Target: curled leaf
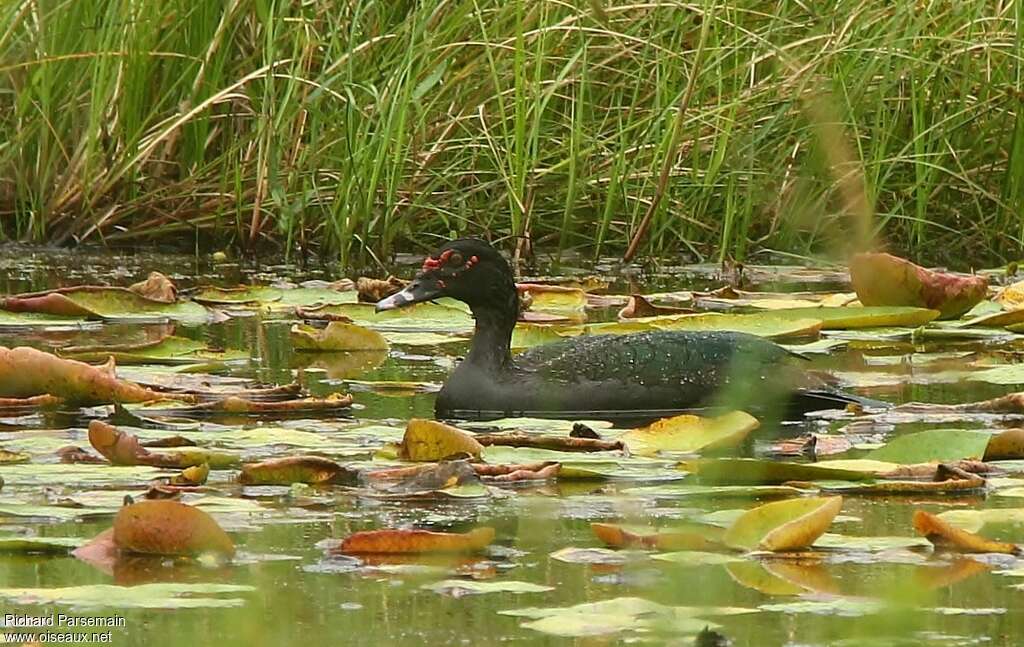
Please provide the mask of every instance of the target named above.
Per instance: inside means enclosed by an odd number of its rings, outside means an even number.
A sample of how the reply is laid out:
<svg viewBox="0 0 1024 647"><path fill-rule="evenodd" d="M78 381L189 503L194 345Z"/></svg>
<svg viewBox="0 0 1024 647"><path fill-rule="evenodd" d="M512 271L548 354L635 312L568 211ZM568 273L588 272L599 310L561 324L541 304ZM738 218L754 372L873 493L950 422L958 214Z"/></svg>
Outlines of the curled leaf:
<svg viewBox="0 0 1024 647"><path fill-rule="evenodd" d="M455 427L432 420L413 418L408 423L400 448L400 455L403 459L413 461L436 461L452 456L464 453L479 458L484 447L470 434Z"/></svg>
<svg viewBox="0 0 1024 647"><path fill-rule="evenodd" d="M232 556L235 551L233 542L210 515L200 509L172 500L155 500L136 503L121 508L115 518L113 529L113 541L119 549L128 552L159 555L197 555L208 552Z"/></svg>
<svg viewBox="0 0 1024 647"><path fill-rule="evenodd" d="M644 548L668 551L690 550L695 551L712 549L720 547L721 529L710 525L692 524L685 528L678 528L659 530L635 531L617 524L603 523L591 523L591 529L598 538L608 546L616 548Z"/></svg>
<svg viewBox="0 0 1024 647"><path fill-rule="evenodd" d="M760 549L774 551L800 550L808 547L827 530L842 506L842 496L830 497L796 498L765 504L747 511L737 519L726 532L723 538L725 544L735 549L746 550Z"/></svg>
<svg viewBox="0 0 1024 647"><path fill-rule="evenodd" d="M993 435L989 440L984 452L983 461L1008 460L1024 458L1024 428L1014 428Z"/></svg>
<svg viewBox="0 0 1024 647"><path fill-rule="evenodd" d="M115 377L112 364L96 367L78 361L62 359L52 354L27 347L8 348L0 346L0 397L24 398L45 395L53 396L81 405L115 402L143 402L161 399L161 394Z"/></svg>
<svg viewBox="0 0 1024 647"><path fill-rule="evenodd" d="M923 536L937 548L966 553L996 553L1018 555L1022 554L1021 548L1015 544L993 541L978 535L956 527L944 521L937 516L922 510L916 510L913 516L913 524L916 531Z"/></svg>
<svg viewBox="0 0 1024 647"><path fill-rule="evenodd" d="M987 296L988 280L979 276L964 276L932 271L916 265L905 259L883 253L856 254L850 261L851 280L861 302L866 306L914 306L940 310L942 318L951 318L962 315Z"/></svg>
<svg viewBox="0 0 1024 647"><path fill-rule="evenodd" d="M347 351L384 350L389 348L388 342L381 333L355 324L336 321L331 321L325 328L319 329L303 324L294 324L290 330L290 335L294 348L301 351L319 351L324 352Z"/></svg>

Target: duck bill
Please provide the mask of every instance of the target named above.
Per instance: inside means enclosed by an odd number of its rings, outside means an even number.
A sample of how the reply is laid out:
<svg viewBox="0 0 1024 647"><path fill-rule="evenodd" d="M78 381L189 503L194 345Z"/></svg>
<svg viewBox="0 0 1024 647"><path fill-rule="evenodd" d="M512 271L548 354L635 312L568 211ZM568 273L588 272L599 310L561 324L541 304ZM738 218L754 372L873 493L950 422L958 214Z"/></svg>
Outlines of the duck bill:
<svg viewBox="0 0 1024 647"><path fill-rule="evenodd" d="M443 289L435 283L428 283L417 279L400 291L378 302L375 309L378 312L402 308L417 303L432 300L443 296Z"/></svg>

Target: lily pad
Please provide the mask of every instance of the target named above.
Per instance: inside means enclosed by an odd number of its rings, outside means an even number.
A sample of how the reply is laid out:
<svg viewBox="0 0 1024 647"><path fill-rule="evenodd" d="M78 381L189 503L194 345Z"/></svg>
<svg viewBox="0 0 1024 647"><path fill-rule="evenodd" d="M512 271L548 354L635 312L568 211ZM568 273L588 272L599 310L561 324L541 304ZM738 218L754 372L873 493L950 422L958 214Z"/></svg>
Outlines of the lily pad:
<svg viewBox="0 0 1024 647"><path fill-rule="evenodd" d="M449 579L434 583L425 585L422 588L453 597L462 597L468 595L475 595L493 593L536 593L552 591L554 587L519 581L492 581L458 580Z"/></svg>
<svg viewBox="0 0 1024 647"><path fill-rule="evenodd" d="M674 315L632 319L626 324L614 322L587 326L587 331L592 334L626 334L646 330L692 330L699 331L716 330L742 332L768 338L781 338L814 335L821 329L821 320L813 317L803 318L778 317L775 311L762 313L748 314L733 314L711 313Z"/></svg>
<svg viewBox="0 0 1024 647"><path fill-rule="evenodd" d="M842 497L823 497L789 499L765 504L749 511L737 519L724 535L723 540L727 545L736 549L747 550L762 549L772 551L798 550L811 546L829 527L842 506Z"/></svg>
<svg viewBox="0 0 1024 647"><path fill-rule="evenodd" d="M133 586L93 585L52 588L0 588L0 598L17 605L59 605L82 609L110 608L115 609L164 609L241 607L245 602L244 598L210 597L225 594L247 593L257 591L254 586L206 583L152 583Z"/></svg>
<svg viewBox="0 0 1024 647"><path fill-rule="evenodd" d="M809 318L816 318L822 321L822 330L847 330L854 329L911 326L921 326L935 319L940 314L936 310L915 307L845 306L839 307L799 308L774 311L774 315L781 318L790 318L798 320Z"/></svg>
<svg viewBox="0 0 1024 647"><path fill-rule="evenodd" d="M849 261L851 280L861 302L867 306L915 306L939 310L944 318L956 317L968 311L987 296L988 281L982 277L956 275L932 271L916 265L905 259L882 253L857 254Z"/></svg>
<svg viewBox="0 0 1024 647"><path fill-rule="evenodd" d="M380 332L356 325L333 321L321 330L308 325L296 324L291 327L290 334L294 349L302 351L352 351L385 350L389 348L388 342Z"/></svg>
<svg viewBox="0 0 1024 647"><path fill-rule="evenodd" d="M681 415L659 420L645 427L630 430L620 437L632 453L643 455L652 455L662 451L690 453L732 447L742 443L749 433L759 426L758 420L745 412L735 411L713 418L704 418L693 415Z"/></svg>
<svg viewBox="0 0 1024 647"><path fill-rule="evenodd" d="M991 434L986 432L958 429L937 429L896 436L883 447L869 452L865 458L874 460L905 464L921 463L933 461L952 461L971 458L980 459L984 456Z"/></svg>

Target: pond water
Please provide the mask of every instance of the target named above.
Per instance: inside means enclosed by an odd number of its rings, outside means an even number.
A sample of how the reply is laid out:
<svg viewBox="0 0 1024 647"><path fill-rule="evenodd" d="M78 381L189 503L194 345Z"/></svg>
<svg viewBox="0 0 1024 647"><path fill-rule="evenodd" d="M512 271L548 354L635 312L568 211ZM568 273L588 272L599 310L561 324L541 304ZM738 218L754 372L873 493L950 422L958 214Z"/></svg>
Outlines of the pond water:
<svg viewBox="0 0 1024 647"><path fill-rule="evenodd" d="M590 529L593 521L671 527L691 520L727 523L740 511L780 497L778 493L747 486L729 491L679 482L678 457L666 457L638 479L560 480L488 488L482 496L381 497L340 487L244 487L231 482L235 471L214 471L201 497L226 497L210 510L239 546L233 565L182 564L160 559L124 559L110 574L67 555L0 554L0 589L50 589L102 584L135 587L150 583L237 585L241 588L154 601L146 609L142 593L116 602L109 591L88 603L25 604L26 598L0 593L2 613L122 616L125 627L111 629L117 645L292 645L314 640L337 644L603 644L616 642L693 645L695 631L709 625L738 645L1018 645L1024 633L1024 578L1007 573L1024 565L1009 555L935 555L910 524L915 509L939 512L1006 508L1008 519L1024 505L1024 489L1014 487L1012 469L986 492L847 495L830 531L836 546L779 558L698 552L669 561L648 550L608 551ZM64 345L116 343L172 332L218 348L243 350L252 359L218 368L217 373L282 385L298 380L315 395L352 391L357 405L348 415L306 418L147 416L143 426L125 426L146 440L175 434L241 454L248 460L312 453L347 461L368 462L384 442L399 440L410 417L432 418L434 392L468 344L394 345L381 356L355 359L347 354L318 355L293 352L288 331L295 320L289 313L237 309L221 322L201 325L108 323L88 326L3 328L0 345L29 345L48 350ZM66 472L53 452L63 445L87 446L87 418L110 413L98 407L78 413L31 413L0 418L0 449L30 453L31 463L0 467L0 536L92 537L111 526L110 510L89 512L94 502L146 491L148 476L83 483L82 474L104 472L106 466L82 465ZM988 398L1021 389L1012 368L997 379L972 379L994 367L1013 367L1024 345L1014 334L979 339L889 340L870 330L848 335L848 344L810 355L810 368L834 375L847 390L890 402L960 403ZM304 271L286 265L249 269L160 254L81 254L8 248L0 262L0 290L5 294L98 282L125 285L161 270L182 287L338 279L331 270ZM958 418L841 414L761 427L740 455L768 457L781 439L819 433L819 448L836 439L853 441L853 456L901 435L932 429L996 429L1020 424L1013 416L965 415ZM465 531L481 525L495 528L497 541L481 556L352 559L326 556L325 547L358 530L405 527ZM715 267L652 276L613 276L607 294L720 287ZM752 291L848 291L835 272L749 271ZM603 606L543 617L504 613L617 600ZM1008 524L986 533L1007 541L1024 541L1024 527ZM473 592L475 585L541 585L546 590ZM375 382L417 382L424 391L381 389ZM613 318L617 307L589 310L589 319ZM17 506L50 506L33 518ZM563 434L569 425L531 423ZM595 423L602 435L617 433ZM496 423L466 425L485 430Z"/></svg>

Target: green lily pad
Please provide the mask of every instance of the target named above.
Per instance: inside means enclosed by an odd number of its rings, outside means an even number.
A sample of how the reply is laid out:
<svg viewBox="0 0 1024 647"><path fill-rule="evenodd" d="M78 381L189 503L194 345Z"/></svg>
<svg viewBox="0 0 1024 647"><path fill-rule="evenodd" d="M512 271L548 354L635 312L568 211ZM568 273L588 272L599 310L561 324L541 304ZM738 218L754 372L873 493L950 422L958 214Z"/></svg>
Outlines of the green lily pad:
<svg viewBox="0 0 1024 647"><path fill-rule="evenodd" d="M711 616L751 613L752 609L723 607L672 607L635 597L622 597L603 601L580 604L569 607L539 608L535 607L498 611L503 615L533 619L521 626L555 636L578 637L607 635L630 630L647 630L654 627L668 629L681 634L695 634L706 628L718 628L717 624L704 619Z"/></svg>
<svg viewBox="0 0 1024 647"><path fill-rule="evenodd" d="M863 468L859 469L852 464L838 464L834 461L824 461L816 463L799 463L750 458L721 458L685 461L679 464L679 468L695 475L701 483L756 484L779 484L791 481L811 481L825 479L857 481L874 478L875 473Z"/></svg>
<svg viewBox="0 0 1024 647"><path fill-rule="evenodd" d="M410 330L457 333L473 331L474 321L471 315L463 308L432 302L425 302L398 309L376 312L374 304L360 303L352 303L326 306L313 311L322 314L346 316L356 324L374 329L397 331Z"/></svg>
<svg viewBox="0 0 1024 647"><path fill-rule="evenodd" d="M81 538L69 537L16 537L0 537L0 553L54 553L58 554L67 553L84 544L85 540Z"/></svg>
<svg viewBox="0 0 1024 647"><path fill-rule="evenodd" d="M32 486L50 485L58 483L64 486L99 486L134 485L152 480L158 476L165 475L169 472L155 468L143 466L113 466L89 464L70 464L54 463L48 464L28 463L5 466L3 470L3 478L7 485Z"/></svg>
<svg viewBox="0 0 1024 647"><path fill-rule="evenodd" d="M65 358L88 362L103 362L112 356L118 365L184 365L211 362L220 362L244 360L249 359L249 353L238 350L216 351L209 350L204 342L176 336L171 336L154 343L129 347L84 347L79 350L61 351L60 355Z"/></svg>
<svg viewBox="0 0 1024 647"><path fill-rule="evenodd" d="M723 538L725 544L738 550L752 550L761 549L775 551L797 550L809 547L825 532L842 506L842 497L809 497L790 499L768 503L749 510L737 519L727 530Z"/></svg>
<svg viewBox="0 0 1024 647"><path fill-rule="evenodd" d="M922 463L933 461L950 461L973 458L980 460L984 455L991 433L960 429L937 429L896 436L883 447L872 451L867 454L868 459L904 464Z"/></svg>
<svg viewBox="0 0 1024 647"><path fill-rule="evenodd" d="M290 336L294 349L302 351L315 351L319 352L348 351L387 350L389 346L387 341L380 332L356 325L331 320L325 328L321 329L303 324L294 324L290 330Z"/></svg>
<svg viewBox="0 0 1024 647"><path fill-rule="evenodd" d="M651 556L652 559L679 564L686 566L707 566L725 564L743 561L742 558L726 553L716 553L700 551L676 551L671 552L655 554Z"/></svg>
<svg viewBox="0 0 1024 647"><path fill-rule="evenodd" d="M927 548L932 545L923 537L917 536L854 536L831 533L824 533L813 544L815 548L823 548L839 550L877 552L900 549L912 549Z"/></svg>
<svg viewBox="0 0 1024 647"><path fill-rule="evenodd" d="M669 315L632 319L627 323L623 324L617 322L589 325L586 330L592 334L628 334L644 330L683 330L706 331L716 330L741 332L769 338L797 337L816 334L821 328L821 320L814 317L795 318L777 316L777 310L762 313L746 314L702 313L696 314Z"/></svg>
<svg viewBox="0 0 1024 647"><path fill-rule="evenodd" d="M814 318L822 321L822 329L833 330L910 326L921 326L937 318L940 313L936 310L913 307L880 307L844 306L840 307L798 308L784 310L776 310L771 313L779 318L798 319Z"/></svg>
<svg viewBox="0 0 1024 647"><path fill-rule="evenodd" d="M511 345L512 349L525 349L540 345L562 341L569 338L585 334L587 329L581 325L565 325L545 324L517 323L513 331Z"/></svg>
<svg viewBox="0 0 1024 647"><path fill-rule="evenodd" d="M519 581L486 581L449 579L430 584L426 584L422 588L453 597L493 593L535 593L553 591L554 587Z"/></svg>
<svg viewBox="0 0 1024 647"><path fill-rule="evenodd" d="M207 597L225 594L247 593L256 591L256 587L240 585L204 583L198 584L176 583L152 583L134 586L92 585L51 588L0 588L0 598L17 605L60 605L83 609L113 608L118 609L138 608L151 609L211 608L241 607L245 599L228 597Z"/></svg>
<svg viewBox="0 0 1024 647"><path fill-rule="evenodd" d="M205 323L209 318L209 312L200 304L190 301L167 303L146 298L126 288L85 286L29 295L17 295L8 299L10 309L52 313L59 312L61 316L69 315L102 319L136 321L172 320L188 323ZM14 302L22 304L15 307Z"/></svg>

